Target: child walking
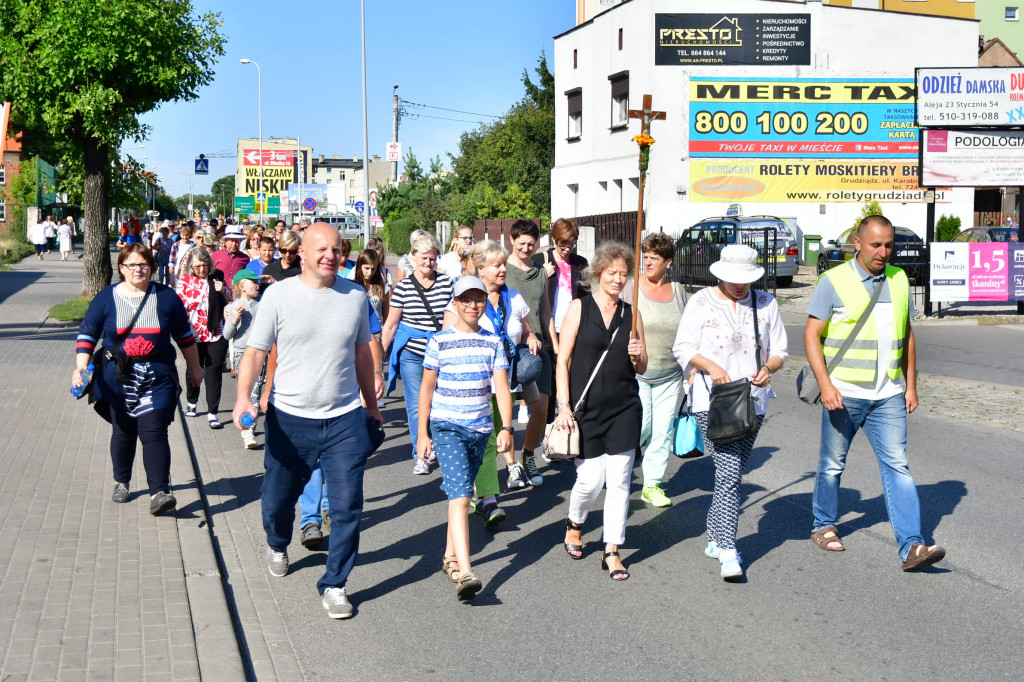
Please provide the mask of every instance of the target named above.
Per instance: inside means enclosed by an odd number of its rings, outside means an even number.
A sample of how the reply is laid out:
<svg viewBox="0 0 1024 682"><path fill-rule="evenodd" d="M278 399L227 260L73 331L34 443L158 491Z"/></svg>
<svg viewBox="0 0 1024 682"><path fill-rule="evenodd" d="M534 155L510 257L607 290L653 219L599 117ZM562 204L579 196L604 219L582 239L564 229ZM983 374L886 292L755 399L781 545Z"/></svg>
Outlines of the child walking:
<svg viewBox="0 0 1024 682"><path fill-rule="evenodd" d="M244 268L233 277L234 301L224 323L223 332L224 338L233 341L231 363L232 369L237 373L240 360L246 348L247 340L258 305L257 296L259 292L258 286L259 276L251 270ZM250 399L258 414L266 372L266 364L257 377L250 395ZM251 427L241 431L244 448L255 450L258 446L253 432L255 428L255 422Z"/></svg>
<svg viewBox="0 0 1024 682"><path fill-rule="evenodd" d="M419 413L429 417L419 419L417 456L425 462L434 449L442 475L442 488L448 499L448 529L442 569L456 585L456 593L459 600L472 599L482 588L482 584L473 573L470 562L468 517L469 503L493 425L490 400L492 393L496 396L502 425L496 448L503 454L513 448L512 401L507 375L509 364L499 336L480 328L479 320L485 314L487 295L485 284L474 276L463 276L454 285L453 298L458 319L455 325L437 333L428 342L425 355L423 379L419 396Z"/></svg>

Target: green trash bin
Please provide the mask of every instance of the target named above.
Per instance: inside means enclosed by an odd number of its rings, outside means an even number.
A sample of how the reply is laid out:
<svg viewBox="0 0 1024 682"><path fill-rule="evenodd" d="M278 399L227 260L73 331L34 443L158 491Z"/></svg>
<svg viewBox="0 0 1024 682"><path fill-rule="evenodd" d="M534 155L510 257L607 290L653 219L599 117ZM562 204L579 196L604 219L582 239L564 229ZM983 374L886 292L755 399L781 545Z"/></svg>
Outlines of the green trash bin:
<svg viewBox="0 0 1024 682"><path fill-rule="evenodd" d="M821 235L805 234L803 242L803 254L802 263L805 265L816 265L820 251L820 243L822 239Z"/></svg>

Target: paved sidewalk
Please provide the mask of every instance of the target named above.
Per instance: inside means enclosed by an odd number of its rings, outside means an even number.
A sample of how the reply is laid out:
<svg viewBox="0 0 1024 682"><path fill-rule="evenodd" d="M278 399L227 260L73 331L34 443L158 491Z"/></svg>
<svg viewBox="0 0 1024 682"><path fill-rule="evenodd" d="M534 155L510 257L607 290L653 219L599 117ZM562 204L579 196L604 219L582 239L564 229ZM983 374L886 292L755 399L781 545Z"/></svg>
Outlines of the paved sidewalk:
<svg viewBox="0 0 1024 682"><path fill-rule="evenodd" d="M145 481L139 450L133 483L133 501L121 506L110 501L109 426L84 403L68 395L77 326L43 324L50 305L77 295L81 287L81 261L62 263L54 257L45 261L27 260L0 276L0 399L5 409L0 434L4 446L0 459L0 589L0 661L2 680L71 680L84 679L153 680L244 679L205 518L180 421L171 427L172 481L179 511L157 519L148 513L148 495L137 490Z"/></svg>

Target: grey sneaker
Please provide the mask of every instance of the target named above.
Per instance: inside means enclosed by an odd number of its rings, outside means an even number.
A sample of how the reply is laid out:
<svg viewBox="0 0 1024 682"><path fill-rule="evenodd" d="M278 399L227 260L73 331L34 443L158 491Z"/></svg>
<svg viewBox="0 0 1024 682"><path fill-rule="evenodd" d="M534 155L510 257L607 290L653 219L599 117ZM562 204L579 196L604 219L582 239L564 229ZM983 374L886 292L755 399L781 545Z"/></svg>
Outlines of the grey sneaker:
<svg viewBox="0 0 1024 682"><path fill-rule="evenodd" d="M176 506L176 499L172 494L161 491L151 497L150 506L150 511L151 515L157 516L174 509Z"/></svg>
<svg viewBox="0 0 1024 682"><path fill-rule="evenodd" d="M523 463L529 483L533 486L540 486L543 482L543 477L540 475L533 455L528 456L524 455L523 458Z"/></svg>
<svg viewBox="0 0 1024 682"><path fill-rule="evenodd" d="M336 619L346 619L352 617L353 613L353 607L348 600L345 588L326 588L323 594L322 604L325 609L327 609L329 617Z"/></svg>
<svg viewBox="0 0 1024 682"><path fill-rule="evenodd" d="M310 523L303 527L301 533L301 544L308 549L312 550L319 548L323 535L320 526Z"/></svg>
<svg viewBox="0 0 1024 682"><path fill-rule="evenodd" d="M430 472L430 467L429 463L418 458L414 466L413 473L417 475L428 475Z"/></svg>
<svg viewBox="0 0 1024 682"><path fill-rule="evenodd" d="M114 490L111 498L114 503L125 503L129 501L130 497L129 489L127 484L118 482L114 482Z"/></svg>
<svg viewBox="0 0 1024 682"><path fill-rule="evenodd" d="M508 489L517 489L526 487L528 483L524 480L525 474L523 466L517 463L513 463L507 467L508 471L507 486Z"/></svg>
<svg viewBox="0 0 1024 682"><path fill-rule="evenodd" d="M288 573L289 561L288 556L286 551L282 552L277 552L268 548L267 559L267 566L270 573L275 577L283 577Z"/></svg>

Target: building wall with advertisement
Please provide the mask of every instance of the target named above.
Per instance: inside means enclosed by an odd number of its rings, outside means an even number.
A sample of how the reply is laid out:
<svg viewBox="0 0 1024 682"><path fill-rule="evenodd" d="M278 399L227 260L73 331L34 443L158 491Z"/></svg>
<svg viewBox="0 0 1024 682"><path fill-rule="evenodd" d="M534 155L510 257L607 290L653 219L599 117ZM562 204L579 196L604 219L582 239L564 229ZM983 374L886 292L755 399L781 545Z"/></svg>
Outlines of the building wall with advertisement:
<svg viewBox="0 0 1024 682"><path fill-rule="evenodd" d="M257 193L261 191L267 195L268 207L265 212L272 213L271 205L279 207L281 192L287 193L289 183L309 182L312 175L312 146L297 146L295 138L264 140L262 144L262 190L260 186L260 142L258 138L237 140L237 161L235 181L236 212L249 212L249 206L254 205ZM300 151L302 158L301 163L297 161Z"/></svg>
<svg viewBox="0 0 1024 682"><path fill-rule="evenodd" d="M676 233L706 217L724 214L730 204L739 203L744 213L796 216L802 231L832 238L851 225L866 200L879 200L892 221L924 234L926 207L917 181L918 131L914 124L915 67L977 64L977 24L969 20L874 11L815 3L725 0L713 6L691 0L631 0L555 38L556 118L556 165L552 172L552 217L636 210L637 148L631 138L640 131L638 121L624 119L623 110L640 108L643 93L652 94L654 107L668 115L652 124L653 138L646 202L648 227ZM938 191L938 213L957 214L965 225L973 221L973 191L964 187Z"/></svg>

